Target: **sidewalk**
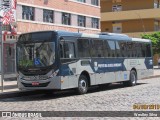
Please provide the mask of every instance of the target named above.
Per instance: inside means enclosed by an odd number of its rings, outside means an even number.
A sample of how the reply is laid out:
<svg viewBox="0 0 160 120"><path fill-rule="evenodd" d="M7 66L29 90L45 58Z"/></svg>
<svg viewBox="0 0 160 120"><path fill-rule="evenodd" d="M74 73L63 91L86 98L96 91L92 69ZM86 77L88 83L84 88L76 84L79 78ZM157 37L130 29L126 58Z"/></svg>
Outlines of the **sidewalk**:
<svg viewBox="0 0 160 120"><path fill-rule="evenodd" d="M4 91L3 92L17 91L18 89L17 85L16 74L5 74L4 77L4 82L3 85L4 83L3 87L4 85ZM0 77L0 95L2 91L1 92L2 87L1 82L1 74Z"/></svg>
<svg viewBox="0 0 160 120"><path fill-rule="evenodd" d="M25 95L32 93L34 94L35 93L36 95L36 92L33 93L33 91L21 91L18 89L17 82L15 75L7 76L6 74L4 84L4 90L2 93L1 88L2 90L1 83L0 84L0 98L4 98L17 97ZM154 68L154 72L153 76L150 76L149 78L145 78L147 79L156 77L160 77L160 67L159 69L156 65Z"/></svg>

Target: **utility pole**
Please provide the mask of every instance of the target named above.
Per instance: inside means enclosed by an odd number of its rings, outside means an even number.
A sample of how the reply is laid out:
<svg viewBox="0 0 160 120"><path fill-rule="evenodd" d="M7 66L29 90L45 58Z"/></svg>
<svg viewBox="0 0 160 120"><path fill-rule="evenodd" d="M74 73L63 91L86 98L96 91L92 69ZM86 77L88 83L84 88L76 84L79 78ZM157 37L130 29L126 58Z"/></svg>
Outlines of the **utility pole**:
<svg viewBox="0 0 160 120"><path fill-rule="evenodd" d="M2 23L0 19L0 44L1 44L1 87L2 89L1 90L3 92L4 89L4 71L3 71L3 39L2 39ZM1 19L1 18L0 18Z"/></svg>

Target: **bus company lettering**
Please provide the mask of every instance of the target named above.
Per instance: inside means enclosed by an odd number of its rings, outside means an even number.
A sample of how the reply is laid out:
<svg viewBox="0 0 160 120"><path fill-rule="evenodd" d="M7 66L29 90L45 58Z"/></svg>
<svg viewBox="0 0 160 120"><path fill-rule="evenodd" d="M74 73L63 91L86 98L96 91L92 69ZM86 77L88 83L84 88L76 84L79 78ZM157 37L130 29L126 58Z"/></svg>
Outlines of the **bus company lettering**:
<svg viewBox="0 0 160 120"><path fill-rule="evenodd" d="M98 64L99 69L100 68L107 67L121 67L122 65L122 63L117 63L113 64Z"/></svg>

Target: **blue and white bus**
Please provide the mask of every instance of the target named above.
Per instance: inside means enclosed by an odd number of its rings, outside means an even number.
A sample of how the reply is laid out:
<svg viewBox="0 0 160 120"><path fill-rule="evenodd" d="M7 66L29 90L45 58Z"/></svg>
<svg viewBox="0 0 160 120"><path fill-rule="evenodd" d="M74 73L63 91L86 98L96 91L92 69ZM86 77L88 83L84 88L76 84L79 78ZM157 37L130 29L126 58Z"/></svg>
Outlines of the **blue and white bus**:
<svg viewBox="0 0 160 120"><path fill-rule="evenodd" d="M18 84L19 90L52 90L56 89L61 90L65 89L76 88L80 94L85 94L90 86L96 85L107 84L117 82L122 82L126 86L135 86L138 78L139 79L149 76L153 74L153 66L151 46L151 41L146 39L132 38L128 37L127 35L110 33L93 34L77 33L62 31L40 31L38 32L27 33L20 35L20 36L17 42L17 54L16 52L17 60Z"/></svg>

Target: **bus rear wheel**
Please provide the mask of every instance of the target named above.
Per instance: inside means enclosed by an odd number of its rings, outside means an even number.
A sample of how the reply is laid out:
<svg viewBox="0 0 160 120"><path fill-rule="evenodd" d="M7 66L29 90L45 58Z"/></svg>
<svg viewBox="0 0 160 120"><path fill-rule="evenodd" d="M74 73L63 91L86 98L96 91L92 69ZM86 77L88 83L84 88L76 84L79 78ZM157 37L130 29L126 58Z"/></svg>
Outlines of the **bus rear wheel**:
<svg viewBox="0 0 160 120"><path fill-rule="evenodd" d="M79 94L83 94L87 93L88 89L88 80L86 76L82 75L80 75L78 83L78 89L77 89Z"/></svg>
<svg viewBox="0 0 160 120"><path fill-rule="evenodd" d="M131 70L130 75L130 80L128 81L124 81L123 84L125 86L135 86L137 83L137 79L136 72L133 70Z"/></svg>

